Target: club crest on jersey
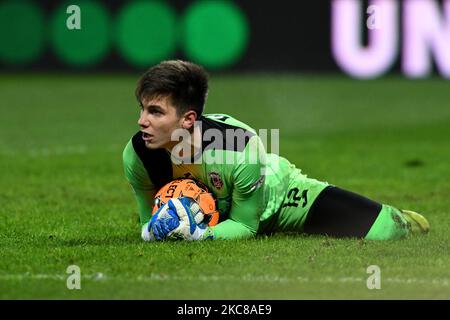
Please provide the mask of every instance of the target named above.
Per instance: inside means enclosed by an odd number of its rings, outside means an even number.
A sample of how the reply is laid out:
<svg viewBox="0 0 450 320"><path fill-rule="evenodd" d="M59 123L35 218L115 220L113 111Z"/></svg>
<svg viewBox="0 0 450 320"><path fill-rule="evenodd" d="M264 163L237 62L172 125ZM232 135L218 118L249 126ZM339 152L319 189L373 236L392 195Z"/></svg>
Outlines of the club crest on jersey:
<svg viewBox="0 0 450 320"><path fill-rule="evenodd" d="M220 173L214 172L210 172L209 174L210 180L212 184L216 189L220 190L223 186L223 182L219 174Z"/></svg>

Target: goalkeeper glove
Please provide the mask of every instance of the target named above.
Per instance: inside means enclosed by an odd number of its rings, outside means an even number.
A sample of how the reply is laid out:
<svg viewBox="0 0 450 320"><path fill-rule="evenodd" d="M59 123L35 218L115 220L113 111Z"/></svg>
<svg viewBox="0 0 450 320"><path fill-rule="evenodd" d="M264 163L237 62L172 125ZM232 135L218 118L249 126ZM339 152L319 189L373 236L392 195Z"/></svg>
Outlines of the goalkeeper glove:
<svg viewBox="0 0 450 320"><path fill-rule="evenodd" d="M167 203L158 209L158 210L152 217L150 221L143 227L142 232L142 238L147 241L152 241L156 240L160 241L165 239L171 231L178 227L180 223L178 216L171 208Z"/></svg>
<svg viewBox="0 0 450 320"><path fill-rule="evenodd" d="M184 197L179 197L181 198L171 199L168 203L169 209L177 214L179 218L179 225L174 230L169 233L169 236L191 241L194 240L205 240L214 239L214 234L212 229L203 222L204 215L199 205L192 198Z"/></svg>

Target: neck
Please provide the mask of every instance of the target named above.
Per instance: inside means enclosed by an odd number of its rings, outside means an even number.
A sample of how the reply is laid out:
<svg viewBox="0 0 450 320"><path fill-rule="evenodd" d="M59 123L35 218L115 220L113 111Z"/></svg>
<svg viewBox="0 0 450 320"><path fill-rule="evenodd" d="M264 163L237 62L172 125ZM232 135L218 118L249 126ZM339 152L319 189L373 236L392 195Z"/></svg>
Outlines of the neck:
<svg viewBox="0 0 450 320"><path fill-rule="evenodd" d="M202 151L202 143L201 126L197 124L200 123L197 121L195 125L189 131L189 135L185 137L185 136L181 137L181 141L171 141L165 148L170 154L176 158L179 158L180 160L189 161Z"/></svg>

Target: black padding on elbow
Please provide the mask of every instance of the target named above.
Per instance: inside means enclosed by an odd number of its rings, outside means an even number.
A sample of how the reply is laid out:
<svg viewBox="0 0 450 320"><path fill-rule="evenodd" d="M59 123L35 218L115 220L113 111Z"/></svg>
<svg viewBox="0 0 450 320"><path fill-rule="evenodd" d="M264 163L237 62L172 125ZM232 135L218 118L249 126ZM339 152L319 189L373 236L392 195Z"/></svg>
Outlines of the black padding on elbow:
<svg viewBox="0 0 450 320"><path fill-rule="evenodd" d="M307 216L304 227L304 232L310 234L321 234L336 237L364 237L368 232L375 221L382 207L381 204L357 194L333 186L329 186L321 192L312 205Z"/></svg>

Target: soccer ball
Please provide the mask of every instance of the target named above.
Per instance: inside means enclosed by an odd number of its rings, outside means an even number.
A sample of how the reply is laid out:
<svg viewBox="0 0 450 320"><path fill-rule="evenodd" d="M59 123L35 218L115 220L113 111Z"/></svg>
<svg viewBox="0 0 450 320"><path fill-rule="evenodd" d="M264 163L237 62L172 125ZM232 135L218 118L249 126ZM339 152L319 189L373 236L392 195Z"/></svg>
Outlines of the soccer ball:
<svg viewBox="0 0 450 320"><path fill-rule="evenodd" d="M190 179L184 178L186 179L177 179L170 182L163 186L156 194L154 200L154 205L152 211L152 216L161 207L169 201L170 199L182 197L187 197L193 199L200 207L204 215L204 222L211 226L217 225L219 218L219 213L216 208L216 201L213 195L208 190L206 186L200 182Z"/></svg>

